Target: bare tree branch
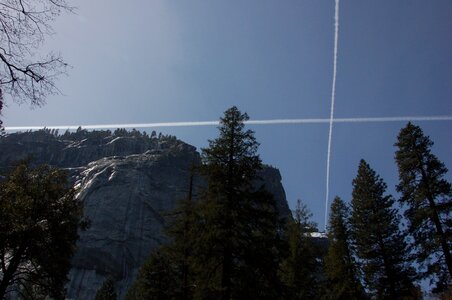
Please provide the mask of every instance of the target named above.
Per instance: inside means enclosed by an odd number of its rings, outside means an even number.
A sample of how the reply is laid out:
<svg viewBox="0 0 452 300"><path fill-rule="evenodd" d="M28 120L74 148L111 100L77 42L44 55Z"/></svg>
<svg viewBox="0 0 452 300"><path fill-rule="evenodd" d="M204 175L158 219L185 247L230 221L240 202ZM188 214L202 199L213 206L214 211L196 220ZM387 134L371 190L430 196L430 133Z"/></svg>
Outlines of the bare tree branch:
<svg viewBox="0 0 452 300"><path fill-rule="evenodd" d="M46 37L53 34L52 22L60 15L65 12L74 12L75 8L68 5L67 0L0 0L0 89L3 93L0 99L0 113L4 102L12 100L17 103L27 103L33 106L43 105L47 96L61 93L56 87L55 82L59 76L66 73L67 65L63 60L61 56L50 53L42 58L37 58L38 50L43 43Z"/></svg>

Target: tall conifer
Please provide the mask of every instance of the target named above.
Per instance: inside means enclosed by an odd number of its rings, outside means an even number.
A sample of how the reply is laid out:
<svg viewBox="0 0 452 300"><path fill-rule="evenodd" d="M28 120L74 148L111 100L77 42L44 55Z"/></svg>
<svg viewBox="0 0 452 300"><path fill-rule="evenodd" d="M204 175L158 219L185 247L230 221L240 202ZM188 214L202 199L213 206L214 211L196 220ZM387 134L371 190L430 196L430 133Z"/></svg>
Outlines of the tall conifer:
<svg viewBox="0 0 452 300"><path fill-rule="evenodd" d="M399 170L400 181L396 190L402 194L400 202L407 205L405 215L409 221L409 232L414 237L417 259L419 263L425 267L425 276L434 275L439 279L439 285L447 285L452 279L452 260L451 256L452 242L452 196L451 185L444 177L447 172L447 168L431 151L432 142L429 137L424 135L421 128L409 123L400 132L396 143L397 149L395 157Z"/></svg>
<svg viewBox="0 0 452 300"><path fill-rule="evenodd" d="M207 180L207 189L201 197L198 208L199 218L199 228L195 244L194 269L197 274L195 297L200 298L241 299L274 299L278 296L277 257L277 215L273 197L261 187L256 189L257 173L262 167L261 161L257 153L258 145L253 131L244 129L244 122L249 119L246 113L242 114L235 106L225 112L224 117L220 119L219 137L209 141L209 147L202 150L203 167L201 172Z"/></svg>
<svg viewBox="0 0 452 300"><path fill-rule="evenodd" d="M340 197L336 197L332 203L328 229L329 245L328 252L325 258L325 272L328 278L328 299L337 299L350 300L355 299L359 300L364 298L364 290L358 278L358 269L353 254L352 244L349 220L350 214L350 210Z"/></svg>
<svg viewBox="0 0 452 300"><path fill-rule="evenodd" d="M197 199L192 201L192 182L187 200L182 201L172 215L173 219L167 231L171 241L152 254L146 264L142 267L137 281L127 295L129 299L278 299L282 292L277 272L279 265L280 231L275 202L271 194L267 192L263 186L258 186L259 180L257 173L262 167L261 161L257 153L258 144L252 131L244 129L244 121L248 120L247 114L242 114L235 106L226 111L224 117L220 119L219 137L209 142L209 147L202 150L202 164L198 169L208 185L202 190L197 192Z"/></svg>
<svg viewBox="0 0 452 300"><path fill-rule="evenodd" d="M405 296L409 296L413 291L413 285L410 278L411 272L407 259L407 246L399 227L399 217L393 207L394 201L390 195L386 195L386 184L365 161L361 160L356 177L353 182L351 228L357 255L360 261L366 285L369 291L379 299L400 299Z"/></svg>

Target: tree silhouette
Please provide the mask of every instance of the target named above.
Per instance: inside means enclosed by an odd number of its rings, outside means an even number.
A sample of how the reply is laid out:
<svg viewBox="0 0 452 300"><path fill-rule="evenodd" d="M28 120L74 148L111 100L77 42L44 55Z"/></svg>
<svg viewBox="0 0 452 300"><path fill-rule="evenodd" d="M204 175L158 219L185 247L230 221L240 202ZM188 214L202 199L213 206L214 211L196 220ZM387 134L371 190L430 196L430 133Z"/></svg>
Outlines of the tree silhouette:
<svg viewBox="0 0 452 300"><path fill-rule="evenodd" d="M400 218L393 207L394 201L390 195L385 195L387 185L365 161L361 160L356 177L353 181L351 227L356 252L363 270L366 287L379 299L398 299L404 296L411 295L414 289L411 278L413 274L408 259L407 245L399 227Z"/></svg>
<svg viewBox="0 0 452 300"><path fill-rule="evenodd" d="M359 280L357 264L354 258L351 233L349 221L350 215L350 211L347 205L339 197L335 197L334 201L332 202L329 223L328 235L329 239L329 245L328 252L325 258L325 264L326 274L328 278L328 299L365 299L364 290Z"/></svg>
<svg viewBox="0 0 452 300"><path fill-rule="evenodd" d="M409 122L400 132L396 143L397 149L395 157L399 170L400 181L396 190L402 194L400 202L407 205L405 215L409 221L409 232L414 238L414 246L416 250L417 261L425 267L425 276L435 275L439 281L439 285L446 285L452 278L452 259L451 255L452 241L452 225L451 216L452 212L451 185L444 177L447 172L447 167L430 151L433 143L428 136L424 135L422 129Z"/></svg>
<svg viewBox="0 0 452 300"><path fill-rule="evenodd" d="M202 150L203 165L200 172L207 180L207 188L201 196L198 208L199 220L198 234L195 241L194 269L197 273L195 296L200 298L213 297L224 299L238 298L247 299L267 298L272 299L278 296L277 256L278 221L274 198L262 187L257 187L257 171L263 167L257 152L258 144L252 131L244 129L244 121L248 120L248 115L239 111L235 106L226 111L220 120L219 135L216 139L209 141L209 147Z"/></svg>
<svg viewBox="0 0 452 300"><path fill-rule="evenodd" d="M0 298L4 297L7 292L15 291L26 297L37 295L48 295L56 299L64 298L64 285L67 279L66 275L70 268L70 260L75 250L75 244L78 237L77 230L85 225L81 220L82 212L82 204L74 198L75 191L69 186L66 172L46 166L31 168L26 163L21 163L13 171L0 185L0 274Z"/></svg>

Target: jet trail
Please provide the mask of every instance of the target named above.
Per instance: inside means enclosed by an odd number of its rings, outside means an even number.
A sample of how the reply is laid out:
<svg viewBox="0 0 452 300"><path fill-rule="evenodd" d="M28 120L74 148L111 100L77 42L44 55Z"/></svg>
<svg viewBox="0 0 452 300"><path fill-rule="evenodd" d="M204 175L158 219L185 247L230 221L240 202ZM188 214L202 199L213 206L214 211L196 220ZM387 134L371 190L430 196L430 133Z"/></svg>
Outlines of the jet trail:
<svg viewBox="0 0 452 300"><path fill-rule="evenodd" d="M327 159L326 184L325 209L325 233L327 228L328 210L329 189L330 167L331 150L333 127L334 110L336 89L337 69L338 46L339 26L339 0L335 0L334 33L334 42L333 65L333 78L332 82L331 103L330 115L329 128L328 140Z"/></svg>
<svg viewBox="0 0 452 300"><path fill-rule="evenodd" d="M39 130L45 128L52 129L71 130L75 130L79 127L86 129L105 129L128 128L148 128L171 127L185 127L208 126L218 126L220 121L188 121L186 122L171 122L149 123L107 124L85 125L61 125L55 126L51 125L33 126L17 126L5 127L5 131ZM365 123L418 121L452 121L452 115L444 115L442 116L407 116L385 117L373 117L339 118L333 119L333 123ZM249 125L261 125L308 124L329 124L332 120L329 118L302 118L298 119L281 119L251 120L244 122Z"/></svg>

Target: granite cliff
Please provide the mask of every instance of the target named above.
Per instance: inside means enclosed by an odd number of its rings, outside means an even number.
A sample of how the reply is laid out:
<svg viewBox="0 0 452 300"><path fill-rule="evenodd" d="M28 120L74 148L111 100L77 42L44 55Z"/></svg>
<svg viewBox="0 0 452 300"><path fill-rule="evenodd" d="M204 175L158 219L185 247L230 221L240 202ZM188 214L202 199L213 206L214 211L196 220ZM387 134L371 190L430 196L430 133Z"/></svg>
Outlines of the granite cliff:
<svg viewBox="0 0 452 300"><path fill-rule="evenodd" d="M188 191L191 166L200 162L200 157L195 148L171 136L151 134L151 136L135 131L128 132L120 129L114 132L106 131L88 131L80 129L75 132L61 135L54 131L46 130L11 134L0 138L0 170L6 171L16 160L31 157L33 163L40 164L45 163L67 169L70 173L79 197L84 203L86 217L92 222L89 229L80 233L77 251L73 259L67 287L67 297L74 299L93 299L96 292L108 276L112 276L116 282L119 297L123 298L127 289L134 280L141 265L150 252L164 242L165 213L172 210L180 199L184 198ZM280 215L285 216L290 214L279 172L276 168L267 167L262 170L260 175L265 186L275 197ZM194 186L203 186L202 178L196 178Z"/></svg>

